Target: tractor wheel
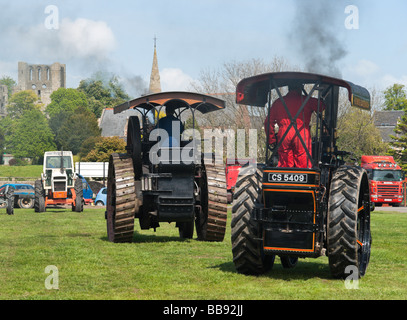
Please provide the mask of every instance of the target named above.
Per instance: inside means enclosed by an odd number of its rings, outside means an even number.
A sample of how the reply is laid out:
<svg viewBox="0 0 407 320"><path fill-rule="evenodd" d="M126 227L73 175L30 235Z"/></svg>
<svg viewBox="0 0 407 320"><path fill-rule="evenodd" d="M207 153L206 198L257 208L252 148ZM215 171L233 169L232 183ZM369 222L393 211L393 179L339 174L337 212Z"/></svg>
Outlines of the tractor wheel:
<svg viewBox="0 0 407 320"><path fill-rule="evenodd" d="M181 222L177 223L177 226L179 230L179 234L180 238L185 239L191 239L193 238L194 228L194 221L190 221L192 222Z"/></svg>
<svg viewBox="0 0 407 320"><path fill-rule="evenodd" d="M201 212L197 216L195 221L198 237L199 240L206 241L214 241L219 242L223 241L226 229L227 215L227 192L225 170L223 166L205 165L205 170L200 192L201 192Z"/></svg>
<svg viewBox="0 0 407 320"><path fill-rule="evenodd" d="M109 241L117 243L132 242L134 231L134 223L136 207L136 201L135 184L132 158L127 154L111 154L109 164L107 194L106 214L107 222L107 232Z"/></svg>
<svg viewBox="0 0 407 320"><path fill-rule="evenodd" d="M10 215L14 215L14 187L10 186L9 186L6 194L7 208L7 214Z"/></svg>
<svg viewBox="0 0 407 320"><path fill-rule="evenodd" d="M44 212L46 211L45 200L45 193L42 182L41 180L37 180L36 182L35 180L35 197L34 204L35 212L40 212L38 213Z"/></svg>
<svg viewBox="0 0 407 320"><path fill-rule="evenodd" d="M22 209L32 209L34 206L34 199L30 198L19 198L17 202L19 207Z"/></svg>
<svg viewBox="0 0 407 320"><path fill-rule="evenodd" d="M75 201L72 205L72 211L79 212L83 212L83 202L84 204L83 195L83 187L82 180L79 178L78 177L75 181L74 188L76 196Z"/></svg>
<svg viewBox="0 0 407 320"><path fill-rule="evenodd" d="M293 268L297 265L298 259L298 257L282 256L280 256L281 263L284 269L289 269Z"/></svg>
<svg viewBox="0 0 407 320"><path fill-rule="evenodd" d="M126 148L128 153L131 157L133 161L133 168L136 181L141 178L142 172L142 149L140 125L139 118L136 116L130 116L128 121L127 136L127 146Z"/></svg>
<svg viewBox="0 0 407 320"><path fill-rule="evenodd" d="M332 179L331 184L329 198L327 229L327 250L329 259L329 263L332 275L336 278L344 278L353 272L349 267L355 267L360 278L365 274L369 260L372 240L370 229L370 204L368 179L366 171L359 167L340 167L335 173Z"/></svg>
<svg viewBox="0 0 407 320"><path fill-rule="evenodd" d="M258 224L251 219L251 213L256 205L262 205L261 196L262 198L261 188L263 173L261 170L250 167L243 167L239 175L236 185L232 206L232 222L231 224L233 261L238 272L247 275L257 275L262 274L270 270L274 263L275 255L265 255L262 246L262 233Z"/></svg>

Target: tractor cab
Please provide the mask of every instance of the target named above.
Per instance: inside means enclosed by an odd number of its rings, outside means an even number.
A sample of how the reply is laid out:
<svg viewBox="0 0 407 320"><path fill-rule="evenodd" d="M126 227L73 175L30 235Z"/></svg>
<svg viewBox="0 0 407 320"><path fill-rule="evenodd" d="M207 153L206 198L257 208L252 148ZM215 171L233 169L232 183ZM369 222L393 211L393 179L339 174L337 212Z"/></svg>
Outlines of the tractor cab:
<svg viewBox="0 0 407 320"><path fill-rule="evenodd" d="M336 143L337 137L337 120L340 88L347 88L349 100L354 107L370 110L370 94L366 89L343 80L316 74L296 72L280 72L260 75L244 79L237 85L236 94L237 103L257 107L264 107L268 109L265 125L267 141L265 165L258 165L257 172L251 172L250 168L242 171L236 187L259 190L253 202L245 204L246 208L252 206L249 219L258 226L251 236L262 239L260 253L269 257L269 260L261 258L258 265L247 264L242 258L244 249L236 245L234 250L237 269L244 273L258 272L270 266L271 256L279 255L284 266L293 267L299 257L316 257L326 254L330 257L331 272L336 276L343 276L347 259L355 259L361 276L365 272L370 254L370 209L367 171L359 167L345 166L344 156L351 153L338 150ZM295 161L297 155L287 146L301 150L304 160L301 166L292 165L283 158L293 152ZM241 206L245 201L239 197L243 190L235 190L233 211L237 220L242 218ZM278 117L285 115L283 127L273 132L274 124L270 122L279 103ZM286 87L301 88L297 100L290 99L290 94L283 96L282 89ZM306 108L315 112L308 128ZM338 233L346 232L353 229L345 240L337 237ZM347 222L342 217L350 211L354 212ZM344 242L354 243L350 249L341 247ZM232 233L234 232L233 225L239 223L232 220ZM289 104L298 101L296 107ZM238 234L231 237L238 240ZM346 253L352 252L351 258Z"/></svg>
<svg viewBox="0 0 407 320"><path fill-rule="evenodd" d="M309 164L308 168L319 169L323 167L335 167L339 164L343 164L343 156L347 154L338 150L336 145L337 131L336 133L338 111L339 89L344 88L348 90L348 98L353 106L366 110L370 110L370 94L365 88L343 80L315 74L296 72L282 72L265 74L244 79L237 85L237 103L267 108L270 115L273 89L277 95L277 99L281 101L290 123L289 127L284 134L280 135L275 145L267 145L266 153L269 166L276 166L274 161L280 147L284 142L290 129L294 130L299 144L304 148ZM312 141L312 148L310 148L297 124L297 120L302 119L304 110L311 99L317 99L317 106L311 129ZM296 113L291 113L281 90L292 85L302 87L302 103ZM266 136L271 135L270 126L266 126Z"/></svg>

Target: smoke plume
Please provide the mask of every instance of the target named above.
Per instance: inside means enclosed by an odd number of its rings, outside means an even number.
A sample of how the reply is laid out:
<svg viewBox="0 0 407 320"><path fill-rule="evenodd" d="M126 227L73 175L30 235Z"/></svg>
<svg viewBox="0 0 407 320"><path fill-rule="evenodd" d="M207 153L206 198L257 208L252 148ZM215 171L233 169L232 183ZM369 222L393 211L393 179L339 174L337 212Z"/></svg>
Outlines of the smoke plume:
<svg viewBox="0 0 407 320"><path fill-rule="evenodd" d="M341 74L338 62L346 56L347 52L344 45L339 37L340 32L343 28L344 10L345 7L341 1L313 0L296 0L296 10L290 34L290 41L292 48L298 52L302 58L305 68L307 72L318 73L341 78Z"/></svg>

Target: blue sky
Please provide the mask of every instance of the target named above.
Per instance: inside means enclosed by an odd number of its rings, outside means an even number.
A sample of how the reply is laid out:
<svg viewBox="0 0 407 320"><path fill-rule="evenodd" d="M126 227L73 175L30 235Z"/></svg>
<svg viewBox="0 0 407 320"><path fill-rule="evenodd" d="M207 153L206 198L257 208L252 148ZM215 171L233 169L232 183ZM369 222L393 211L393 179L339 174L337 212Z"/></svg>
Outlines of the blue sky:
<svg viewBox="0 0 407 320"><path fill-rule="evenodd" d="M157 36L158 61L161 73L163 90L186 90L188 81L198 78L201 70L211 68L216 69L226 62L260 58L267 62L274 56L284 57L291 65L305 68L310 56L318 51L324 56L329 45L334 43L345 53L332 62L345 79L364 86L381 90L396 82L407 85L407 1L403 0L252 0L178 0L166 1L162 0L136 1L74 0L8 1L0 0L1 9L0 16L0 76L9 75L17 80L17 62L22 61L37 64L66 63L68 87L77 87L80 80L88 78L97 70L113 72L123 79L141 79L148 84L151 69L153 52L153 37ZM58 9L59 28L55 30L46 29L44 22L50 14L43 13L48 5L55 5ZM351 4L358 9L358 29L347 29L345 8ZM321 32L328 37L327 44L321 46L314 34ZM299 46L301 39L311 41L311 54Z"/></svg>

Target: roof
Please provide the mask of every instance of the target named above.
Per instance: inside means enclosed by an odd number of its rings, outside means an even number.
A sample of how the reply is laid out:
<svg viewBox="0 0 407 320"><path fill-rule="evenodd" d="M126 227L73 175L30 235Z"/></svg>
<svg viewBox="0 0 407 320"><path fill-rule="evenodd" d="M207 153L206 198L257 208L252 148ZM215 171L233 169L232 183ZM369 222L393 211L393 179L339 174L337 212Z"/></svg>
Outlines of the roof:
<svg viewBox="0 0 407 320"><path fill-rule="evenodd" d="M375 126L379 127L382 126L390 126L395 127L397 124L400 118L404 115L404 111L394 110L390 111L376 111L374 114L374 122Z"/></svg>
<svg viewBox="0 0 407 320"><path fill-rule="evenodd" d="M399 135L394 132L400 118L404 115L404 111L391 110L393 111L376 111L373 116L373 120L376 127L380 132L383 141L388 143L393 141L392 136L398 137Z"/></svg>
<svg viewBox="0 0 407 320"><path fill-rule="evenodd" d="M160 93L148 95L129 101L114 108L114 114L117 114L129 109L143 109L147 112L159 106L173 106L177 108L192 108L199 111L204 114L210 112L223 109L225 108L225 102L222 100L211 96L190 92L164 92Z"/></svg>
<svg viewBox="0 0 407 320"><path fill-rule="evenodd" d="M101 117L99 126L102 130L101 135L103 137L112 137L116 136L118 137L122 137L126 136L125 133L127 125L128 118L131 116L140 116L140 113L136 110L126 110L123 112L118 114L114 114L113 107L104 109Z"/></svg>
<svg viewBox="0 0 407 320"><path fill-rule="evenodd" d="M236 100L238 104L242 104L254 106L264 107L268 100L268 95L271 90L276 88L283 87L293 84L309 84L320 83L321 86L337 86L346 88L348 90L349 100L353 106L370 111L370 94L368 90L351 82L340 79L312 73L294 72L277 72L275 73L268 73L255 76L244 79L237 85L236 94Z"/></svg>
<svg viewBox="0 0 407 320"><path fill-rule="evenodd" d="M63 156L72 156L72 152L70 151L49 151L45 152L44 156L61 156L61 152L63 152Z"/></svg>

